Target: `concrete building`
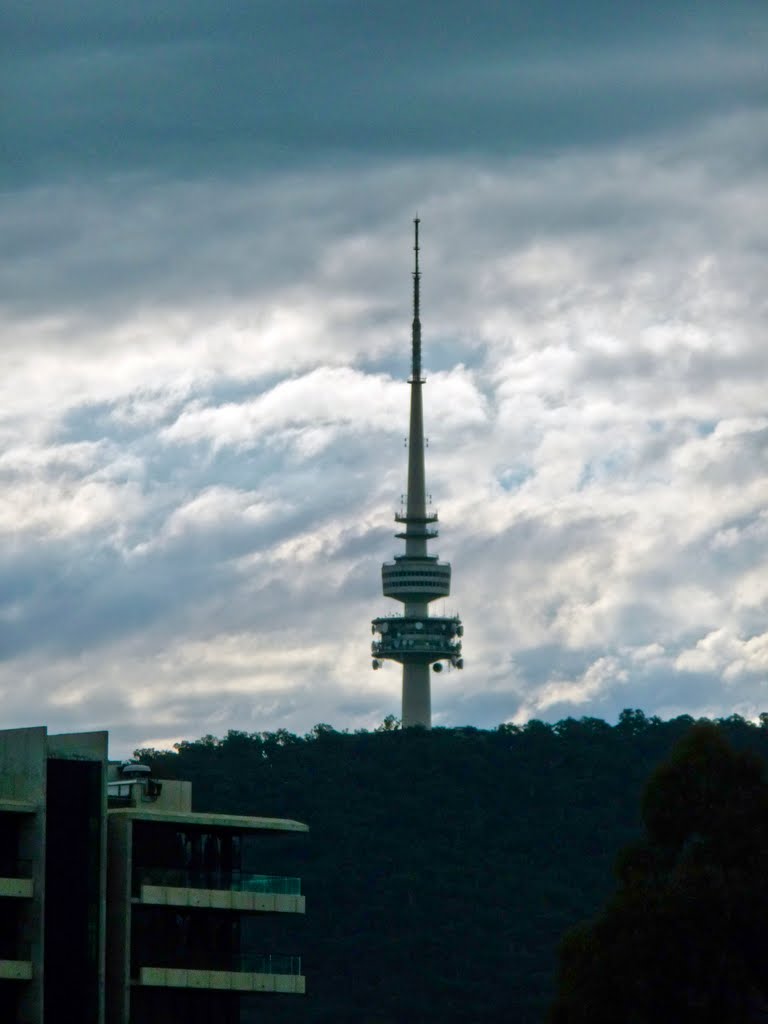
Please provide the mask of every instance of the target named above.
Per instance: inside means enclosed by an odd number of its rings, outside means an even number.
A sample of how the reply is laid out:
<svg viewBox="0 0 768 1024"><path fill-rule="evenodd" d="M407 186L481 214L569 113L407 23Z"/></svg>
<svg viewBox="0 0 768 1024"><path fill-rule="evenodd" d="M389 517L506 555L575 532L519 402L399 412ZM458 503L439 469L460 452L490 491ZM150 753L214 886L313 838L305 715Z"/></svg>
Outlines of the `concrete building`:
<svg viewBox="0 0 768 1024"><path fill-rule="evenodd" d="M49 736L45 727L0 731L0 1021L26 1024L69 1024L75 1007L79 1024L151 1024L182 1015L186 1024L237 1024L256 1015L266 993L293 995L305 992L299 957L293 951L290 920L305 909L299 879L277 873L307 826L288 820L193 812L190 782L152 779L148 768L134 762L108 763L106 732Z"/></svg>
<svg viewBox="0 0 768 1024"><path fill-rule="evenodd" d="M167 1024L173 1014L195 1024L239 1024L246 1005L263 993L304 994L305 984L299 956L270 945L289 933L274 918L305 913L299 878L261 873L259 865L279 863L281 850L308 826L290 820L192 812L190 782L152 780L139 764L109 765L107 940L107 1024Z"/></svg>
<svg viewBox="0 0 768 1024"><path fill-rule="evenodd" d="M405 512L395 516L395 520L406 528L395 536L405 541L405 552L382 566L383 594L405 605L403 614L377 618L372 621L372 632L379 637L372 642L373 668L379 669L385 659L402 663L402 723L404 727L414 726L431 727L430 665L437 672L442 671L443 663L459 669L464 668L461 653L463 627L458 616L429 616L429 603L450 595L451 565L428 553L428 542L437 537L437 514L428 507L425 480L425 450L422 389L425 382L421 375L420 273L419 262L419 218L414 221L415 232L413 286L412 359L410 385L410 425L408 441L408 485Z"/></svg>
<svg viewBox="0 0 768 1024"><path fill-rule="evenodd" d="M99 1024L104 1020L104 983L107 796L106 792L107 732L48 736L45 727L0 731L0 970L0 1020L25 1024L69 1024L71 1007L77 1007L79 1022Z"/></svg>

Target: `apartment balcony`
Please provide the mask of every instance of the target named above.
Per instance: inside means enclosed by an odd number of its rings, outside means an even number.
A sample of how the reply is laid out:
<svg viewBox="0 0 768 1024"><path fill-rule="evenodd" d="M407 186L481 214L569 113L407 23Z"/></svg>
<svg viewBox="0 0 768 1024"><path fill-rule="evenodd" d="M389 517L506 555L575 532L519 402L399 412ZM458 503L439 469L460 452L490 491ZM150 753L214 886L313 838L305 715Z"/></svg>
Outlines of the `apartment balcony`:
<svg viewBox="0 0 768 1024"><path fill-rule="evenodd" d="M151 905L163 905L233 910L245 912L305 913L305 899L301 894L301 879L293 877L260 875L238 871L230 872L164 868L134 868L134 888L139 903Z"/></svg>
<svg viewBox="0 0 768 1024"><path fill-rule="evenodd" d="M32 962L28 960L20 960L0 959L0 980L30 981L32 977Z"/></svg>
<svg viewBox="0 0 768 1024"><path fill-rule="evenodd" d="M32 862L28 860L0 860L0 897L23 898L32 898L34 890L32 872Z"/></svg>
<svg viewBox="0 0 768 1024"><path fill-rule="evenodd" d="M34 972L31 959L31 952L28 944L5 941L0 944L0 981L30 981Z"/></svg>
<svg viewBox="0 0 768 1024"><path fill-rule="evenodd" d="M240 992L270 992L292 994L305 994L305 979L301 972L301 958L296 956L240 954L223 957L215 954L199 954L184 966L143 966L139 968L136 984L149 987L226 990Z"/></svg>

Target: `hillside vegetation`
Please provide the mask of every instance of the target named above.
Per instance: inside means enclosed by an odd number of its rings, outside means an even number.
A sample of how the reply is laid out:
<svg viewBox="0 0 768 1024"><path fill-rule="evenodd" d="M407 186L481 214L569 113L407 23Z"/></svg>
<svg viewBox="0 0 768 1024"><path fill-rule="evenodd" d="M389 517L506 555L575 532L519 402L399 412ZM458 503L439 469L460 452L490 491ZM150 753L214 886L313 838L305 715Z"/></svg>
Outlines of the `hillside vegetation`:
<svg viewBox="0 0 768 1024"><path fill-rule="evenodd" d="M687 715L665 722L628 709L615 727L595 718L484 729L464 728L401 731L392 727L351 734L320 724L303 738L284 731L256 734L236 732L179 744L176 752L137 751L161 776L191 779L195 809L294 818L308 823L312 831L280 873L301 875L307 900L307 918L296 922L294 950L302 955L308 995L303 999L273 999L258 1019L328 1024L420 1024L430 1019L442 1022L541 1024L553 997L558 947L566 929L597 914L615 888L613 867L618 851L641 836L640 797L650 773L694 723ZM768 755L768 715L756 725L734 716L717 723L733 747Z"/></svg>

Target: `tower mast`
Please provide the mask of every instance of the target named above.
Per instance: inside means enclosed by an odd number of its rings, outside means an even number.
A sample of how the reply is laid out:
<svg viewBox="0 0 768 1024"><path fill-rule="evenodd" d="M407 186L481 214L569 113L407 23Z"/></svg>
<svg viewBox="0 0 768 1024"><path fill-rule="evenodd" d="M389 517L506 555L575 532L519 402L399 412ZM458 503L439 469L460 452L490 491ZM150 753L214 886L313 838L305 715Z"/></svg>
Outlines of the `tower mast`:
<svg viewBox="0 0 768 1024"><path fill-rule="evenodd" d="M373 669L380 668L383 660L395 660L403 665L402 710L402 727L419 726L431 728L430 664L436 672L442 670L444 660L457 668L462 668L461 647L462 625L459 617L429 617L429 603L450 594L451 566L428 553L428 541L437 537L437 513L427 512L422 391L425 382L421 375L421 348L419 238L420 221L414 220L413 318L412 323L410 397L410 429L408 443L408 489L405 514L396 515L395 520L406 528L395 536L405 541L405 553L382 565L383 595L404 604L403 614L377 618L372 621L372 632L380 637L372 642Z"/></svg>

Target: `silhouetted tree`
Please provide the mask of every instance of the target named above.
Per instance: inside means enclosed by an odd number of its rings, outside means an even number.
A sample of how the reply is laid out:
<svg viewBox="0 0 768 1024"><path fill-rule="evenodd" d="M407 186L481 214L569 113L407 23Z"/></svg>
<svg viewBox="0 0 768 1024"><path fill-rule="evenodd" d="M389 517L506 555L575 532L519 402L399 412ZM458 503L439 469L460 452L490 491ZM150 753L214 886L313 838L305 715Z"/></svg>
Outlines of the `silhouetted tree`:
<svg viewBox="0 0 768 1024"><path fill-rule="evenodd" d="M562 942L558 994L550 1015L551 1024L659 1024L660 1020L686 1024L737 1024L768 1020L768 968L765 955L768 942L768 792L762 759L750 752L734 750L723 735L724 729L708 722L695 725L651 777L641 803L646 836L622 851L617 861L618 890L598 919L570 931ZM622 723L634 733L639 723L635 712Z"/></svg>

